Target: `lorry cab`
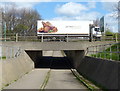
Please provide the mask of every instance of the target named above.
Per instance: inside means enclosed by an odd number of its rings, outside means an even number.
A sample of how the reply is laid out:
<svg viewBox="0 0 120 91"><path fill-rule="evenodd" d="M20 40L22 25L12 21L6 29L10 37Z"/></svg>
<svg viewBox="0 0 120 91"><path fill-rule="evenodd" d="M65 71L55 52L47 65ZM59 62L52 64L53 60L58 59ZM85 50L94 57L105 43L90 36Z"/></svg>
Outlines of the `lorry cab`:
<svg viewBox="0 0 120 91"><path fill-rule="evenodd" d="M93 38L96 40L101 40L102 32L101 34L100 27L96 26L93 28Z"/></svg>
<svg viewBox="0 0 120 91"><path fill-rule="evenodd" d="M99 32L100 32L100 28L99 27L95 27L94 30L94 31Z"/></svg>

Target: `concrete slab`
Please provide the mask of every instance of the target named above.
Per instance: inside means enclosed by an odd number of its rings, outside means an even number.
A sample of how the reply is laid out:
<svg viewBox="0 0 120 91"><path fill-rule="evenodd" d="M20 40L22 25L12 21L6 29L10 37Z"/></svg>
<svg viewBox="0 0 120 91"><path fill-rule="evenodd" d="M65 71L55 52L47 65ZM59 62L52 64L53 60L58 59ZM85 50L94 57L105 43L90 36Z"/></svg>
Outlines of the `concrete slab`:
<svg viewBox="0 0 120 91"><path fill-rule="evenodd" d="M43 53L43 56L45 56L58 57L64 57L65 56L64 52L60 51L43 51L42 55Z"/></svg>
<svg viewBox="0 0 120 91"><path fill-rule="evenodd" d="M64 55L64 52L60 51L54 51L53 53L53 57L64 57L65 53Z"/></svg>
<svg viewBox="0 0 120 91"><path fill-rule="evenodd" d="M52 56L53 55L53 51L42 51L43 56Z"/></svg>
<svg viewBox="0 0 120 91"><path fill-rule="evenodd" d="M93 46L97 45L106 44L113 43L115 42L106 41L102 42L104 41L90 42L86 41L74 42L33 42L25 41L13 42L15 41L11 42L7 41L9 42L5 42L1 43L4 45L15 46L20 47L25 50L37 50L38 51L39 50L52 51L67 50L86 50L87 47L91 46L95 45Z"/></svg>

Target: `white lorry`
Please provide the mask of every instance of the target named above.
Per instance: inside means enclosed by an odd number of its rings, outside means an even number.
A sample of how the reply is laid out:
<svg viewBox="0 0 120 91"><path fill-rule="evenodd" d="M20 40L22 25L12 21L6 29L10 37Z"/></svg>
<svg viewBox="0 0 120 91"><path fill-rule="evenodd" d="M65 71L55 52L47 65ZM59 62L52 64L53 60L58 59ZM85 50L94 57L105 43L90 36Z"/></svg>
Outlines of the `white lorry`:
<svg viewBox="0 0 120 91"><path fill-rule="evenodd" d="M76 38L74 37L79 38L77 37L81 38L79 37L85 38L83 37L88 37L91 42L94 37L97 41L99 38L99 41L102 35L101 34L100 28L96 26L94 26L93 21L59 21L43 20L38 20L37 23L37 34L38 38L43 39L41 40L45 39L49 39L48 40L52 39L57 40L64 40L68 41L67 37L68 38L69 36L69 38L73 37Z"/></svg>

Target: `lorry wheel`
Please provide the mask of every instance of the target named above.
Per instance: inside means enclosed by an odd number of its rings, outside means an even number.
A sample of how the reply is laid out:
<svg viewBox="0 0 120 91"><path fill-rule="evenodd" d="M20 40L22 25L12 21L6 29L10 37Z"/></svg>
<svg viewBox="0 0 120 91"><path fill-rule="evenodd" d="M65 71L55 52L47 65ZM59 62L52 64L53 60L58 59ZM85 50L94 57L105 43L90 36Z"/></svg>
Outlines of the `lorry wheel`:
<svg viewBox="0 0 120 91"><path fill-rule="evenodd" d="M96 37L95 41L96 40L97 41L101 41L101 37Z"/></svg>

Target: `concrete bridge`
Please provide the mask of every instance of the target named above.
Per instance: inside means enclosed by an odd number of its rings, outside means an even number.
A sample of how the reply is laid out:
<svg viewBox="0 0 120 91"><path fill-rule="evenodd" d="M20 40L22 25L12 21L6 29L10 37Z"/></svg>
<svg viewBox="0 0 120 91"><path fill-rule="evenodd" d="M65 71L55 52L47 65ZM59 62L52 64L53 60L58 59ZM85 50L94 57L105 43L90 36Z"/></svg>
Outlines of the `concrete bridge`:
<svg viewBox="0 0 120 91"><path fill-rule="evenodd" d="M90 46L101 45L112 43L115 43L113 42L108 41L100 42L102 41L92 42L87 42L83 41L79 42L28 42L24 41L22 42L2 42L2 45L9 46L16 46L22 48L24 50L47 50L47 51L51 50L49 51L54 50L86 50L86 48Z"/></svg>
<svg viewBox="0 0 120 91"><path fill-rule="evenodd" d="M102 41L96 42L84 42L86 41L78 42L42 42L44 43L38 42L27 42L23 41L25 42L3 42L2 45L5 46L14 46L19 47L23 50L21 54L21 55L16 58L12 59L8 59L2 62L3 67L2 68L3 86L10 83L15 80L20 78L22 75L22 78L7 87L4 88L5 90L6 91L10 89L79 89L88 89L76 80L72 74L71 76L71 69L75 69L75 72L81 74L85 77L94 82L95 82L106 89L120 89L119 82L119 74L118 76L119 71L118 68L120 67L120 63L118 62L113 61L104 59L95 58L86 56L85 53L86 48L90 46L94 46L112 43L114 42L100 42ZM45 83L48 79L47 86ZM101 89L98 86L97 89ZM28 75L24 76L23 75L27 74Z"/></svg>

